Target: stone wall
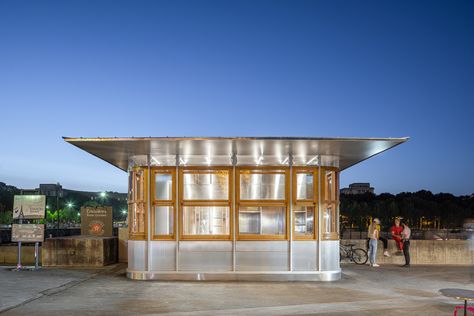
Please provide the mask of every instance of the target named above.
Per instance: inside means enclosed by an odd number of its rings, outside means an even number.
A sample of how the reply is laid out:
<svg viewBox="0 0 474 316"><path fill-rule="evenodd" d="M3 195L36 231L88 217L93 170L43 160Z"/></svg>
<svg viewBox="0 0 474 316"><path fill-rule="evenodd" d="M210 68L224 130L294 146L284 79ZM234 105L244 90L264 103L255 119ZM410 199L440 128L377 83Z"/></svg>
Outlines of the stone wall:
<svg viewBox="0 0 474 316"><path fill-rule="evenodd" d="M411 264L449 264L474 265L474 241L470 240L410 240L410 250ZM403 264L405 263L403 255L396 255L397 250L395 242L392 240L388 240L388 251L391 255L391 257L383 257L383 245L381 241L378 242L377 257L377 263L384 264ZM341 240L341 244L355 243L357 248L360 248L367 250L367 245L366 240Z"/></svg>
<svg viewBox="0 0 474 316"><path fill-rule="evenodd" d="M94 267L103 266L117 262L118 253L117 248L117 237L104 237L82 236L74 236L72 237L62 237L46 239L42 248L42 260L43 266L67 266Z"/></svg>
<svg viewBox="0 0 474 316"><path fill-rule="evenodd" d="M9 244L0 246L0 265L16 265L18 260L17 257L18 252L18 248L17 244ZM35 263L34 250L34 246L29 245L27 246L22 246L22 265L34 265ZM41 247L39 247L39 261L41 264Z"/></svg>

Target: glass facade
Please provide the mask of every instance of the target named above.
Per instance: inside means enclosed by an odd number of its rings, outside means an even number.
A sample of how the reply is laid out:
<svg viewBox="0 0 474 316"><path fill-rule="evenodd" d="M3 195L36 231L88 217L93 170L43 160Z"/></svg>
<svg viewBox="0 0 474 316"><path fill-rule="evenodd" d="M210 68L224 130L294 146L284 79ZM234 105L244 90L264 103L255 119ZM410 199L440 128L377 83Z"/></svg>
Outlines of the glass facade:
<svg viewBox="0 0 474 316"><path fill-rule="evenodd" d="M128 197L129 229L130 238L135 239L146 239L146 194L145 196L146 188L145 184L146 174L146 170L139 168L132 168L129 172L129 193Z"/></svg>
<svg viewBox="0 0 474 316"><path fill-rule="evenodd" d="M207 169L190 167L180 171L180 179L182 182L182 194L180 199L182 227L181 228L181 238L186 239L202 238L221 239L230 239L231 223L231 202L230 191L231 169L227 168L215 168Z"/></svg>
<svg viewBox="0 0 474 316"><path fill-rule="evenodd" d="M173 233L174 218L173 213L173 206L154 206L154 235L172 235Z"/></svg>
<svg viewBox="0 0 474 316"><path fill-rule="evenodd" d="M183 235L228 235L230 232L229 217L230 219L230 208L225 206L185 206L183 209Z"/></svg>
<svg viewBox="0 0 474 316"><path fill-rule="evenodd" d="M281 206L249 206L249 207L240 207L239 222L240 234L245 235L285 235L285 225L286 221L285 214L286 208Z"/></svg>
<svg viewBox="0 0 474 316"><path fill-rule="evenodd" d="M314 225L314 206L296 206L294 209L294 230L296 235L299 235L313 237L315 232Z"/></svg>
<svg viewBox="0 0 474 316"><path fill-rule="evenodd" d="M172 178L172 174L166 173L156 173L155 176L155 200L172 200L173 185Z"/></svg>
<svg viewBox="0 0 474 316"><path fill-rule="evenodd" d="M232 167L178 167L150 167L150 182L148 182L148 167L132 167L129 172L129 224L130 240L146 240L147 233L148 191L150 194L151 240L168 239L173 240L178 237L185 240L220 239L231 240L234 218L233 205L237 207L235 215L236 238L243 240L284 240L289 238L288 232L293 229L293 239L318 239L318 219L321 219L321 238L326 239L338 239L339 202L337 169L326 167L294 167L290 178L290 167L262 168L236 167L235 172L236 178L234 182ZM292 217L288 214L292 202ZM146 184L150 183L151 189Z"/></svg>
<svg viewBox="0 0 474 316"><path fill-rule="evenodd" d="M229 199L229 174L226 170L225 172L210 172L206 173L186 172L183 176L183 190L184 200L225 200Z"/></svg>
<svg viewBox="0 0 474 316"><path fill-rule="evenodd" d="M339 193L338 174L335 169L329 168L325 168L322 176L321 183L323 191L322 212L323 210L322 219L322 235L323 239L334 239L338 238L339 230Z"/></svg>
<svg viewBox="0 0 474 316"><path fill-rule="evenodd" d="M299 200L313 200L314 198L314 187L313 182L314 180L313 173L302 173L298 172L296 176L296 184L297 182L296 191L296 199Z"/></svg>
<svg viewBox="0 0 474 316"><path fill-rule="evenodd" d="M269 168L250 170L243 168L238 168L238 174L239 178L238 185L238 189L240 193L237 200L239 206L238 219L238 237L242 239L257 239L261 238L270 239L282 239L286 238L287 232L286 226L287 222L288 196L287 178L289 169L282 170Z"/></svg>
<svg viewBox="0 0 474 316"><path fill-rule="evenodd" d="M245 172L240 174L240 200L285 200L285 172L275 173L267 173Z"/></svg>

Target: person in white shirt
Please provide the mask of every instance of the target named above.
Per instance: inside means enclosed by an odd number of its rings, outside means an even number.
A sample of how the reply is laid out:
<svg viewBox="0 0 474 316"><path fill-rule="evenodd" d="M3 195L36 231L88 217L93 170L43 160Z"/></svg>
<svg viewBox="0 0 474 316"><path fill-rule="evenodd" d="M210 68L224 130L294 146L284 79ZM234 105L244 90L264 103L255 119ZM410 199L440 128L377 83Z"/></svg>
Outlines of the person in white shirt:
<svg viewBox="0 0 474 316"><path fill-rule="evenodd" d="M376 261L377 249L377 244L380 234L379 228L378 228L380 223L379 219L375 218L374 217L373 221L369 227L368 233L369 241L369 255L370 265L373 267L379 267L379 265L374 261Z"/></svg>
<svg viewBox="0 0 474 316"><path fill-rule="evenodd" d="M409 251L411 234L411 230L406 223L402 223L403 230L401 234L401 235L403 242L403 252L405 259L405 265L402 266L404 267L410 267L410 255Z"/></svg>

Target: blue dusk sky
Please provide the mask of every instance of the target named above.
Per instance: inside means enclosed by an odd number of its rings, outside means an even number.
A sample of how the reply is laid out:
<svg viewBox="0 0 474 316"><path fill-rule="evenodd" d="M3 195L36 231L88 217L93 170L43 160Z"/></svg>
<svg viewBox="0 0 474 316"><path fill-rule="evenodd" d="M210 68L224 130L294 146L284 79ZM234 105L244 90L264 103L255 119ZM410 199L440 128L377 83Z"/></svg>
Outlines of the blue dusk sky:
<svg viewBox="0 0 474 316"><path fill-rule="evenodd" d="M411 137L409 142L350 168L341 174L342 187L354 182L371 182L377 193L428 190L435 192L449 192L457 194L474 194L474 1L117 1L1 1L0 6L0 181L23 188L34 188L40 183L60 183L68 189L126 191L126 173L64 142L61 137L150 136L238 136Z"/></svg>

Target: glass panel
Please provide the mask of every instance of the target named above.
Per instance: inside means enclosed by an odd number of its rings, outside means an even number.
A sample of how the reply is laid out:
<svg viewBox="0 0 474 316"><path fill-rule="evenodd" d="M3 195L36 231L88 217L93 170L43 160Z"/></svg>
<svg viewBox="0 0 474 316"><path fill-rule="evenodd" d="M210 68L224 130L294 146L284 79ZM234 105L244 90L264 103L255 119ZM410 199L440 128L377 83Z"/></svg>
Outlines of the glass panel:
<svg viewBox="0 0 474 316"><path fill-rule="evenodd" d="M333 201L337 199L336 196L337 192L336 185L336 172L332 171L326 171L325 174L324 185L325 183L325 200L329 200Z"/></svg>
<svg viewBox="0 0 474 316"><path fill-rule="evenodd" d="M137 201L138 200L143 201L144 199L144 174L143 170L138 170L133 172L133 200Z"/></svg>
<svg viewBox="0 0 474 316"><path fill-rule="evenodd" d="M239 229L241 234L260 234L261 230L261 211L259 207L241 207L239 215Z"/></svg>
<svg viewBox="0 0 474 316"><path fill-rule="evenodd" d="M143 203L134 203L129 205L130 225L130 232L133 233L144 233L145 231L145 208Z"/></svg>
<svg viewBox="0 0 474 316"><path fill-rule="evenodd" d="M285 174L271 174L249 173L242 173L240 176L240 199L245 200L269 200L273 199L278 200L285 200Z"/></svg>
<svg viewBox="0 0 474 316"><path fill-rule="evenodd" d="M297 200L313 200L314 196L313 181L313 174L311 173L297 173L296 181L297 183L297 189L296 194Z"/></svg>
<svg viewBox="0 0 474 316"><path fill-rule="evenodd" d="M249 234L272 235L285 235L285 206L265 206L263 207L241 207L239 214L239 230L240 234Z"/></svg>
<svg viewBox="0 0 474 316"><path fill-rule="evenodd" d="M184 235L228 235L230 231L229 218L229 212L230 208L226 206L185 206L183 209L183 231Z"/></svg>
<svg viewBox="0 0 474 316"><path fill-rule="evenodd" d="M295 233L301 235L309 235L313 236L314 232L314 207L310 206L298 206L294 207Z"/></svg>
<svg viewBox="0 0 474 316"><path fill-rule="evenodd" d="M155 176L155 200L172 200L172 174L156 173Z"/></svg>
<svg viewBox="0 0 474 316"><path fill-rule="evenodd" d="M154 227L155 231L154 232L155 235L172 235L173 233L173 206L155 206L155 217L154 222L155 220Z"/></svg>
<svg viewBox="0 0 474 316"><path fill-rule="evenodd" d="M336 232L336 220L335 213L336 209L335 205L331 203L332 204L327 204L325 208L324 207L323 218L323 232L325 233L329 233Z"/></svg>
<svg viewBox="0 0 474 316"><path fill-rule="evenodd" d="M185 173L183 177L184 190L183 194L185 200L229 200L229 175L227 171L224 172L212 173Z"/></svg>
<svg viewBox="0 0 474 316"><path fill-rule="evenodd" d="M128 201L132 201L133 199L133 177L134 179L133 171L130 171L129 173L128 190Z"/></svg>

